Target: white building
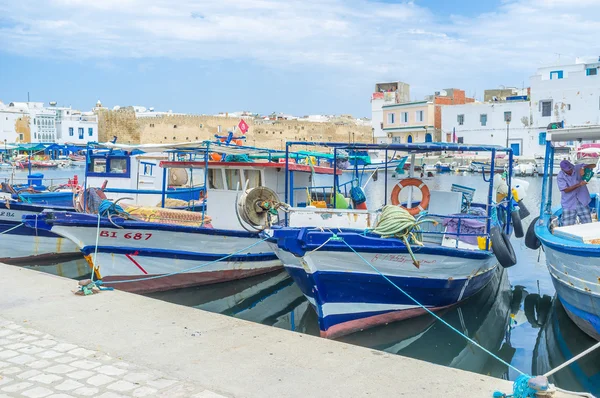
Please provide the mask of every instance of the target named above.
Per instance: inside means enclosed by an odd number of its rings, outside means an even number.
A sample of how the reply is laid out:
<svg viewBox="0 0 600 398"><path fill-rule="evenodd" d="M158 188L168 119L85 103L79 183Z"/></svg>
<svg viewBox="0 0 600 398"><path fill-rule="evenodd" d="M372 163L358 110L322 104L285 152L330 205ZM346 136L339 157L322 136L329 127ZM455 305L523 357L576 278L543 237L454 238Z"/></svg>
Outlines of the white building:
<svg viewBox="0 0 600 398"><path fill-rule="evenodd" d="M583 59L576 59L575 64L565 64L539 68L536 74L530 78L531 88L531 102L533 121L532 125L543 132L550 123L557 122L564 122L565 127L600 125L600 60L585 63Z"/></svg>
<svg viewBox="0 0 600 398"><path fill-rule="evenodd" d="M472 144L480 144L506 146L508 137L508 145L516 156L524 155L531 156L544 153L543 145L539 145L538 138L530 133L530 108L529 101L518 101L494 102L482 103L478 102L461 105L442 106L442 139L449 137L457 143Z"/></svg>
<svg viewBox="0 0 600 398"><path fill-rule="evenodd" d="M53 143L57 142L62 143L68 142L78 144L84 144L91 141L98 141L98 120L96 115L91 112L85 113L70 108L51 106L46 108L42 102L12 102L8 105L0 104L0 141L6 140L7 143Z"/></svg>
<svg viewBox="0 0 600 398"><path fill-rule="evenodd" d="M547 130L551 123L564 123L564 127L596 126L600 125L600 59L589 61L577 58L575 63L560 64L539 68L530 79L530 98L515 96L516 101L506 101L479 103L464 105L444 106L442 110L442 133L455 133L458 141L471 144L479 144L488 143L505 146L507 125L503 116L505 112L511 112L511 121L509 125L509 144L513 149L515 154L530 157L543 155ZM578 143L565 143L566 149Z"/></svg>

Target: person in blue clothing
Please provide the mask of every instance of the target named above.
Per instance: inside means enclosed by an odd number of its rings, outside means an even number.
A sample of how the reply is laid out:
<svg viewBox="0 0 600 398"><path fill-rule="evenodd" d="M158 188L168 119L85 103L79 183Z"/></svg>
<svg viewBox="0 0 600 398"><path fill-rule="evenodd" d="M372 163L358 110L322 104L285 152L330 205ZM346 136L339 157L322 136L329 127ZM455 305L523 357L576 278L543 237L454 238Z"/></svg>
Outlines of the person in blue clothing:
<svg viewBox="0 0 600 398"><path fill-rule="evenodd" d="M567 160L561 160L560 165L561 171L558 173L557 180L558 187L561 192L561 203L562 209L561 226L576 225L578 220L582 224L592 222L591 214L589 206L591 199L587 186L587 182L582 179L585 168L595 166L582 163L574 165Z"/></svg>

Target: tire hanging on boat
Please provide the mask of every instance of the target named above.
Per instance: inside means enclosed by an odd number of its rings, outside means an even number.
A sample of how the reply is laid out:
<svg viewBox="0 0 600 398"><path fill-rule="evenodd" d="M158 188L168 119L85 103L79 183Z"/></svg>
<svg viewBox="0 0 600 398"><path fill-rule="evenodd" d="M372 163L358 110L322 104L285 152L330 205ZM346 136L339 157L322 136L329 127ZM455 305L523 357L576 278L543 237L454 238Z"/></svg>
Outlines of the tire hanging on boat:
<svg viewBox="0 0 600 398"><path fill-rule="evenodd" d="M422 198L419 205L411 208L402 207L407 210L410 214L414 216L427 208L430 200L430 191L427 185L422 181L418 179L414 178L408 178L400 181L395 185L392 191L391 196L391 203L396 206L400 205L400 201L399 197L401 190L405 187L412 186L420 189L422 194Z"/></svg>
<svg viewBox="0 0 600 398"><path fill-rule="evenodd" d="M491 230L490 235L492 246L492 250L498 261L502 267L507 268L511 267L515 265L517 261L515 253L511 243L510 242L508 235L497 226L493 226Z"/></svg>
<svg viewBox="0 0 600 398"><path fill-rule="evenodd" d="M535 226L539 219L539 217L537 217L533 219L528 228L525 237L525 246L530 249L535 250L539 249L541 245L541 243L537 237L535 233Z"/></svg>
<svg viewBox="0 0 600 398"><path fill-rule="evenodd" d="M520 219L523 220L529 216L530 214L529 210L527 208L523 202L522 198L521 200L518 201L519 211Z"/></svg>
<svg viewBox="0 0 600 398"><path fill-rule="evenodd" d="M513 228L514 233L516 238L521 238L524 236L524 232L521 219L519 212L520 211L516 209L511 212L511 221Z"/></svg>

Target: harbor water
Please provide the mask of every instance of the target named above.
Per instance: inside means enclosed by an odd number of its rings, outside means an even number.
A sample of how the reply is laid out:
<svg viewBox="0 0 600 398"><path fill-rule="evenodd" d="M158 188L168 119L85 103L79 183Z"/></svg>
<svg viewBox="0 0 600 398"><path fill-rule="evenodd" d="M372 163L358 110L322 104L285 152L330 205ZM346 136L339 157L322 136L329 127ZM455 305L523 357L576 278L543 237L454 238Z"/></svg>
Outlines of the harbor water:
<svg viewBox="0 0 600 398"><path fill-rule="evenodd" d="M553 286L545 264L544 252L526 249L523 239L511 238L518 260L517 265L506 270L499 270L489 285L475 296L455 307L442 311L439 315L454 327L515 367L528 374L541 374L592 345L593 341L573 324L555 299ZM285 270L234 282L149 294L153 298L303 333L318 335L317 315ZM381 326L344 337L342 341L444 365L502 378L514 380L518 374L470 343L427 313L417 318ZM592 353L584 360L557 373L552 381L563 388L600 394L600 353ZM485 182L480 174L459 174L454 172L423 179L431 190L449 190L453 183L476 188L475 202L486 202L489 184ZM76 279L88 277L90 270L83 257L54 264L30 264L25 267ZM542 178L538 177L521 178L530 184L524 202L531 214L523 223L525 230L539 213ZM379 173L376 179L372 177L365 187L369 208L376 208L383 205L386 195L383 173ZM77 173L81 182L84 170L79 167L44 171L45 176L56 180L70 178ZM402 176L389 174L387 192L388 202L392 188ZM599 192L600 184L596 178L589 183L590 192ZM16 171L15 178L26 179L27 170ZM0 174L1 181L11 177L7 171ZM361 183L366 184L368 176ZM323 181L323 185L332 183Z"/></svg>

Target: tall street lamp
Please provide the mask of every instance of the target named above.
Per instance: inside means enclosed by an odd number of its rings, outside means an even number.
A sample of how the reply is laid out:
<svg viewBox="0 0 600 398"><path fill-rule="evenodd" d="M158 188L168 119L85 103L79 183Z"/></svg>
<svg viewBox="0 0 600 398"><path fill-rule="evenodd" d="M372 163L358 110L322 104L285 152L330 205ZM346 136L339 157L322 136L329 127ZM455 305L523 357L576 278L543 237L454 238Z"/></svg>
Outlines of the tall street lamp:
<svg viewBox="0 0 600 398"><path fill-rule="evenodd" d="M506 139L506 148L510 147L509 146L509 127L511 120L511 112L509 111L504 113L504 118L507 126Z"/></svg>

